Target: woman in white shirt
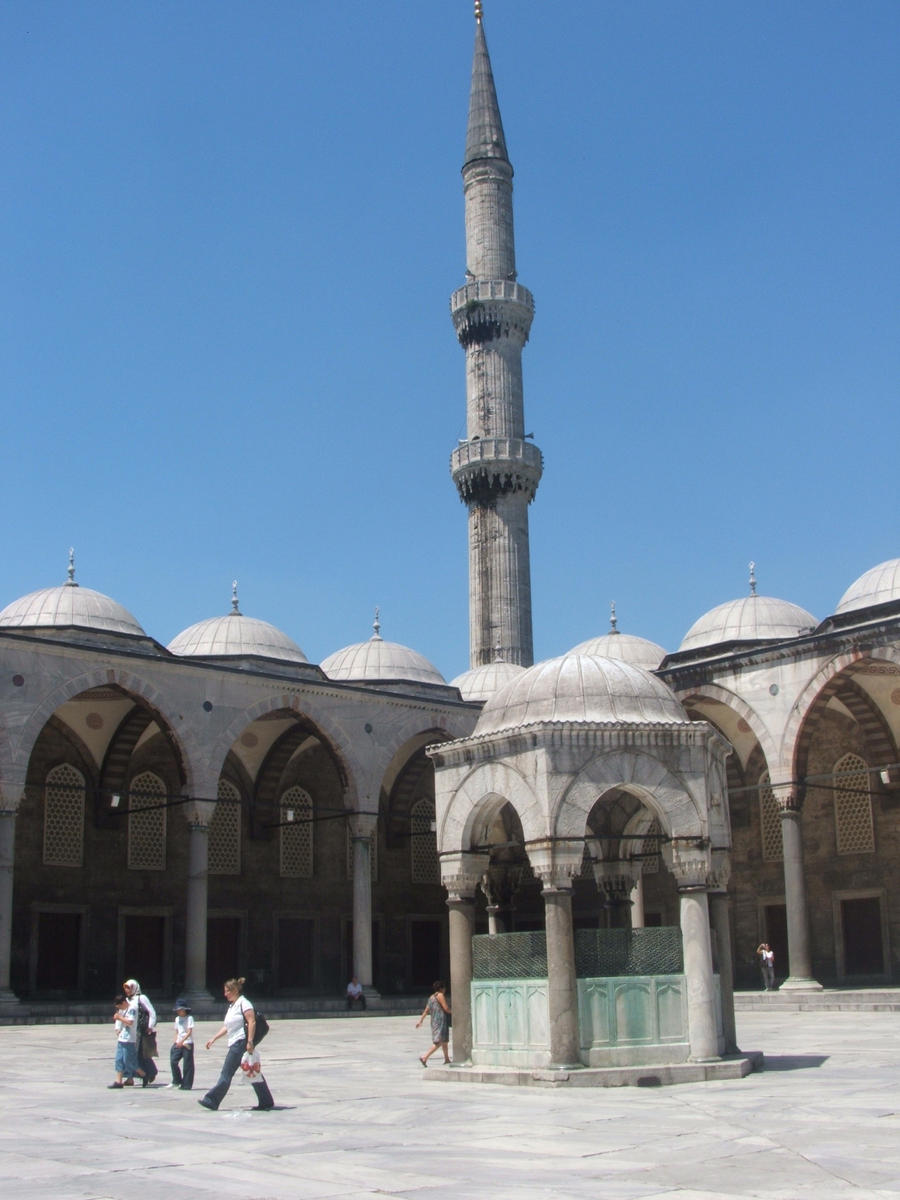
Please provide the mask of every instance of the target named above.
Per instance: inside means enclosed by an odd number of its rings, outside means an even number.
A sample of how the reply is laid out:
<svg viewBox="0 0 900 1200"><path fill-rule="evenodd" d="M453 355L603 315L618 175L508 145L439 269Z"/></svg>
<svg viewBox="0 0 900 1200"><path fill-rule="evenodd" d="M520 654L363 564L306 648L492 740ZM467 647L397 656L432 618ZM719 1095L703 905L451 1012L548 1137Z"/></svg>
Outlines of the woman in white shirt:
<svg viewBox="0 0 900 1200"><path fill-rule="evenodd" d="M240 1064L245 1051L253 1052L256 1022L253 1004L242 994L245 978L227 980L224 985L224 995L229 1004L222 1027L205 1045L209 1050L213 1043L224 1036L228 1038L228 1048L218 1081L198 1103L207 1109L216 1110L230 1087L231 1081ZM256 1093L258 1110L267 1110L275 1107L272 1096L265 1079L252 1083Z"/></svg>

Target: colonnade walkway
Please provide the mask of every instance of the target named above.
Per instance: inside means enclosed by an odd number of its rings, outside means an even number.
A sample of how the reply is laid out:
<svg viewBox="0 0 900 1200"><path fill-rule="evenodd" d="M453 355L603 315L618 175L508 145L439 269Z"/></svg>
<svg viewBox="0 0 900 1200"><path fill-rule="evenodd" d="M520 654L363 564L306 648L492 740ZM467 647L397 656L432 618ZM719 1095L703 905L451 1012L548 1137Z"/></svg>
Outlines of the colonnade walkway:
<svg viewBox="0 0 900 1200"><path fill-rule="evenodd" d="M741 1080L651 1088L552 1089L493 1086L452 1087L430 1080L417 1060L429 1041L410 1016L274 1021L261 1053L277 1107L271 1112L252 1112L253 1090L236 1080L217 1113L195 1103L216 1077L225 1050L220 1041L208 1052L202 1045L218 1023L199 1022L195 1091L167 1090L166 1026L160 1021L161 1076L155 1087L110 1091L115 1037L110 1025L24 1025L0 1027L0 1190L16 1200L199 1200L373 1200L390 1196L407 1200L596 1200L724 1200L759 1196L771 1200L900 1199L900 1040L896 1013L877 1011L782 1011L772 1008L737 1013L741 1048L765 1051L766 1068Z"/></svg>

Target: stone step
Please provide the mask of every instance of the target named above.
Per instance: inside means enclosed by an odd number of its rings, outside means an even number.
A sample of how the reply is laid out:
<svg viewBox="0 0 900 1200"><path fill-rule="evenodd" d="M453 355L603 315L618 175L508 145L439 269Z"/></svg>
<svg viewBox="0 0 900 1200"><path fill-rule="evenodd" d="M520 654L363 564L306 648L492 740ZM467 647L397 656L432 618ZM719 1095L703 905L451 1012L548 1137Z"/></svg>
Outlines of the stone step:
<svg viewBox="0 0 900 1200"><path fill-rule="evenodd" d="M734 992L735 1011L879 1011L900 1012L900 988L892 987L877 988L827 988L816 991L784 991Z"/></svg>

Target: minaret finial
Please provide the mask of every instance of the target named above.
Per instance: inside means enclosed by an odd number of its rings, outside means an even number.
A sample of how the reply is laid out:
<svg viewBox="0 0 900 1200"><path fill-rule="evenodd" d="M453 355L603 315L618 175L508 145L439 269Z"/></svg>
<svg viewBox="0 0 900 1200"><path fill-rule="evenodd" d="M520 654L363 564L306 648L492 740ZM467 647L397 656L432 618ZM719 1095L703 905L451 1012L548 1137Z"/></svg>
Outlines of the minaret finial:
<svg viewBox="0 0 900 1200"><path fill-rule="evenodd" d="M756 562L752 561L749 564L750 575L749 579L750 591L750 596L756 596L757 583L755 573Z"/></svg>
<svg viewBox="0 0 900 1200"><path fill-rule="evenodd" d="M610 601L610 633L618 633L617 625L616 606L615 601Z"/></svg>
<svg viewBox="0 0 900 1200"><path fill-rule="evenodd" d="M373 626L373 640L382 640L380 633L381 626L380 621L380 608L376 605Z"/></svg>
<svg viewBox="0 0 900 1200"><path fill-rule="evenodd" d="M481 22L483 18L482 0L475 0L474 7L474 13L476 21Z"/></svg>
<svg viewBox="0 0 900 1200"><path fill-rule="evenodd" d="M241 615L239 608L238 597L238 584L237 580L233 580L232 587L232 597L231 601L232 607L232 613L229 615Z"/></svg>
<svg viewBox="0 0 900 1200"><path fill-rule="evenodd" d="M66 586L78 586L75 580L75 553L74 548L70 547L68 555L67 581Z"/></svg>

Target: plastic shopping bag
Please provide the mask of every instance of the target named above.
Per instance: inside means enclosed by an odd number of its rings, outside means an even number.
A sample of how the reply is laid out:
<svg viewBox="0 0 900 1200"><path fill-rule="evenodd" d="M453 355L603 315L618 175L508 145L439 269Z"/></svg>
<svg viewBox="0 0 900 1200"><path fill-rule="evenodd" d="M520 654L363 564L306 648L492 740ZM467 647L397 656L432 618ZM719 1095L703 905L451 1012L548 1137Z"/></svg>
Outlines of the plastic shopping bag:
<svg viewBox="0 0 900 1200"><path fill-rule="evenodd" d="M241 1072L241 1078L248 1083L257 1083L263 1080L261 1068L259 1052L255 1049L251 1052L245 1051L242 1057L240 1066Z"/></svg>

